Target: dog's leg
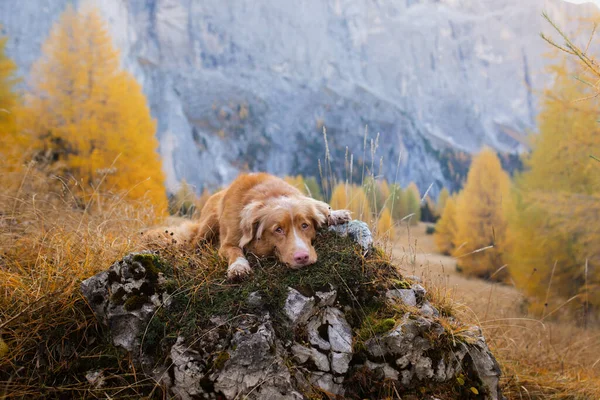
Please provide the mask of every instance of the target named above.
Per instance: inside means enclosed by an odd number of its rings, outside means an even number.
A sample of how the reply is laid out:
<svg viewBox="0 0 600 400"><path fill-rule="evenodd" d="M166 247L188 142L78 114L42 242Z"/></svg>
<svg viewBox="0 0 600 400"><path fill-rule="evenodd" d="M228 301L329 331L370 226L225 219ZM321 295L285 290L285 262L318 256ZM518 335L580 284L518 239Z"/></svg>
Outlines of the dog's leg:
<svg viewBox="0 0 600 400"><path fill-rule="evenodd" d="M343 224L351 220L351 212L348 210L332 210L330 206L326 203L321 201L314 200L317 211L325 217L325 222L328 226L339 225Z"/></svg>
<svg viewBox="0 0 600 400"><path fill-rule="evenodd" d="M234 245L229 245L222 245L219 251L220 255L228 260L228 264L227 275L229 280L240 280L252 274L253 272L247 260L244 256L242 249Z"/></svg>

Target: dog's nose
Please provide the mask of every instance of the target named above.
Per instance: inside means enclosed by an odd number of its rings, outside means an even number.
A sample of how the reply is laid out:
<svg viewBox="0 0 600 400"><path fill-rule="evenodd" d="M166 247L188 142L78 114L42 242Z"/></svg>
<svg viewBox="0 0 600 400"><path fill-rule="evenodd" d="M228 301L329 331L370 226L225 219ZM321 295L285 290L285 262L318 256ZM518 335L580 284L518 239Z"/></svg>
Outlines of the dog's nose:
<svg viewBox="0 0 600 400"><path fill-rule="evenodd" d="M308 263L309 257L309 253L305 251L299 251L294 253L294 260L297 264L302 265Z"/></svg>

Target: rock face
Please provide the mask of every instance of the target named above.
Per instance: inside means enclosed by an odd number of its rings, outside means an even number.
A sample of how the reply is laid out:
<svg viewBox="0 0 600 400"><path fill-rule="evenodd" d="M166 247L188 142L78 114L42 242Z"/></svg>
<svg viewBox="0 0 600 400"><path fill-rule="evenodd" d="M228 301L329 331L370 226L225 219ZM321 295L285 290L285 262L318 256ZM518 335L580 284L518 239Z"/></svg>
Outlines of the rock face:
<svg viewBox="0 0 600 400"><path fill-rule="evenodd" d="M570 17L586 17L596 10L592 4L578 6L558 0L410 0L386 2L367 0L302 0L291 3L274 0L262 2L259 8L254 0L239 0L225 6L221 0L186 1L180 0L105 0L94 2L106 19L125 66L142 83L158 126L161 153L170 191L184 178L200 190L204 185L215 186L231 181L241 169L319 176L317 159L325 156L322 127L326 126L335 174L344 174L344 153L347 145L357 161L363 156L363 132L366 124L374 138L380 132L380 148L375 157L375 164L383 156L384 172L391 181L397 172L402 185L414 180L423 192L433 182L432 195L449 177L436 151L448 146L476 152L483 144L511 152L519 149L519 134L534 126L539 94L550 77L544 73L548 45L538 37L540 32L550 30L540 15L545 10L564 27ZM20 67L25 78L53 24L67 4L82 2L73 0L0 1L0 26L9 39L7 50ZM396 172L399 155L401 168Z"/></svg>
<svg viewBox="0 0 600 400"><path fill-rule="evenodd" d="M403 280L390 265L383 264L371 265L371 258L362 259L366 266L358 266L356 271L364 270L364 280L355 288L338 285L332 270L330 282L307 282L310 270L298 278L298 270L282 276L283 286L281 295L273 295L275 286L249 281L235 287L243 303L234 300L239 312L226 305L218 312L201 315L211 306L209 301L201 300L198 311L190 312L192 300L186 297L185 304L169 282L173 273L152 253L130 254L103 272L82 282L82 291L96 314L110 329L112 344L128 350L144 372L160 382L172 396L183 399L201 398L300 399L326 394L343 398L382 398L384 393L419 394L434 398L438 393L464 399L478 392L481 398L501 399L499 384L500 369L478 328L463 325L452 317L444 316L429 302L426 289L418 283ZM335 235L323 237L324 241L341 240L332 254L341 253L345 246L360 256L362 245L353 245L348 239L335 239ZM351 273L355 270L344 270L346 286L355 285ZM184 318L193 320L192 324L176 326L176 321L183 319L182 309L187 310ZM315 265L315 275L333 267ZM218 303L222 293L212 292L212 304ZM260 280L263 272L258 268L255 279ZM145 343L151 336L154 344ZM195 289L203 292L202 284Z"/></svg>

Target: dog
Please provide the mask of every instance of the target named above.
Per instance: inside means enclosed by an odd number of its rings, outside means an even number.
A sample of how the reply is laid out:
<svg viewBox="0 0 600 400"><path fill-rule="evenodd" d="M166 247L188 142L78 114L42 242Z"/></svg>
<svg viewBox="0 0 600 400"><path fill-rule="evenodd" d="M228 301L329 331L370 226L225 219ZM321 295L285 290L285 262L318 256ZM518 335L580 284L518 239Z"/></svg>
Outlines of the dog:
<svg viewBox="0 0 600 400"><path fill-rule="evenodd" d="M314 264L317 260L317 255L312 244L318 228L327 225L338 225L350 221L351 213L347 210L332 210L328 204L304 195L299 190L278 177L265 173L241 174L225 189L212 195L201 210L199 222L189 222L173 231L174 241L180 242L184 241L196 246L203 241L219 241L219 254L228 261L227 275L229 280L241 280L253 273L244 253L248 252L260 257L275 255L283 264L292 269L297 269Z"/></svg>

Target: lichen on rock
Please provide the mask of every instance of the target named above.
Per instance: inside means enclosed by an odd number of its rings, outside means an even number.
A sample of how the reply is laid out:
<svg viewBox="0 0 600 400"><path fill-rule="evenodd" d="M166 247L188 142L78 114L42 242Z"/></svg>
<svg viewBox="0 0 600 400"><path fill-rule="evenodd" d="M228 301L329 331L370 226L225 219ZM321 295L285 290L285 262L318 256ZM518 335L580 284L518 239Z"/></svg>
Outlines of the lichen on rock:
<svg viewBox="0 0 600 400"><path fill-rule="evenodd" d="M354 226L360 234L341 235L333 231L320 231L314 243L320 260L316 264L298 271L289 270L273 259L257 260L248 255L256 273L248 280L239 284L227 283L223 264L215 264L212 271L189 272L190 261L152 253L134 253L115 263L109 269L83 282L82 290L97 317L109 328L111 344L126 349L141 367L140 371L160 383L170 395L181 399L204 398L294 399L335 397L357 399L382 397L387 393L449 398L475 398L473 387L480 398L501 399L498 383L500 371L478 328L466 326L455 319L445 321L420 284L402 277L395 266L366 240L365 224L354 221L339 229L347 233ZM181 286L174 289L173 281Z"/></svg>

